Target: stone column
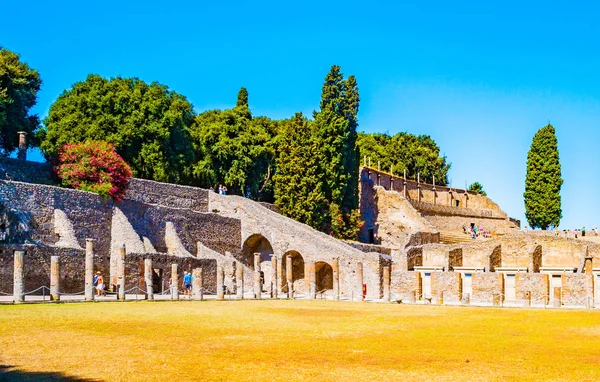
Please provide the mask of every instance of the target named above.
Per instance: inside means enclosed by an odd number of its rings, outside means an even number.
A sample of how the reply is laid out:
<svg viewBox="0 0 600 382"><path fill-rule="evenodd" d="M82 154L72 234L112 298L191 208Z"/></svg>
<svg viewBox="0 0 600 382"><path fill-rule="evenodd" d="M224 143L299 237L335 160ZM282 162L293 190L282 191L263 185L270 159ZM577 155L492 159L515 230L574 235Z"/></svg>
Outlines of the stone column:
<svg viewBox="0 0 600 382"><path fill-rule="evenodd" d="M244 270L242 264L238 261L236 264L236 290L237 298L241 300L242 298L243 300L244 292Z"/></svg>
<svg viewBox="0 0 600 382"><path fill-rule="evenodd" d="M19 138L18 150L17 155L17 159L25 161L27 158L27 134L28 133L22 131L18 132Z"/></svg>
<svg viewBox="0 0 600 382"><path fill-rule="evenodd" d="M383 269L383 301L386 302L390 302L390 283L391 279L390 270L390 266L384 266Z"/></svg>
<svg viewBox="0 0 600 382"><path fill-rule="evenodd" d="M257 299L261 299L262 289L260 273L261 268L260 261L260 253L255 253L254 256L254 265L255 269L254 274L254 297Z"/></svg>
<svg viewBox="0 0 600 382"><path fill-rule="evenodd" d="M125 264L126 248L124 243L119 249L119 252L117 262L117 278L118 296L118 300L125 301Z"/></svg>
<svg viewBox="0 0 600 382"><path fill-rule="evenodd" d="M464 198L464 208L468 208L468 194L466 190L465 189Z"/></svg>
<svg viewBox="0 0 600 382"><path fill-rule="evenodd" d="M60 263L59 256L51 256L50 273L50 300L55 301L59 301L60 299L59 291L60 277Z"/></svg>
<svg viewBox="0 0 600 382"><path fill-rule="evenodd" d="M312 299L316 299L316 291L317 293L316 284L316 266L315 261L310 260L312 261L309 261L309 267L308 265L309 272L308 276L304 276L309 278L309 298Z"/></svg>
<svg viewBox="0 0 600 382"><path fill-rule="evenodd" d="M85 266L85 291L84 293L85 297L85 301L93 301L95 293L94 292L93 280L94 276L94 239L86 238L86 243Z"/></svg>
<svg viewBox="0 0 600 382"><path fill-rule="evenodd" d="M281 257L277 257L277 292L280 293L282 292L285 278L285 276L283 273L283 268L284 270L283 263L283 256Z"/></svg>
<svg viewBox="0 0 600 382"><path fill-rule="evenodd" d="M219 300L223 300L224 298L224 271L223 266L219 265L217 267L217 299Z"/></svg>
<svg viewBox="0 0 600 382"><path fill-rule="evenodd" d="M150 300L150 301L154 300L154 296L153 289L154 291L153 282L153 278L152 259L147 257L144 261L144 276L146 287L146 299Z"/></svg>
<svg viewBox="0 0 600 382"><path fill-rule="evenodd" d="M18 304L24 302L24 284L23 275L24 261L25 251L18 250L14 252L14 267L13 290L13 300L15 304Z"/></svg>
<svg viewBox="0 0 600 382"><path fill-rule="evenodd" d="M340 286L339 281L340 277L339 272L339 258L335 258L332 262L333 284L333 292L335 302L340 300Z"/></svg>
<svg viewBox="0 0 600 382"><path fill-rule="evenodd" d="M278 257L273 255L271 259L272 271L271 290L272 294L272 298L278 299Z"/></svg>
<svg viewBox="0 0 600 382"><path fill-rule="evenodd" d="M356 278L356 289L355 293L356 295L355 301L363 301L363 264L360 262L357 263Z"/></svg>
<svg viewBox="0 0 600 382"><path fill-rule="evenodd" d="M287 298L292 298L293 296L293 258L290 254L286 258L286 274L287 294Z"/></svg>
<svg viewBox="0 0 600 382"><path fill-rule="evenodd" d="M179 300L179 291L178 287L179 283L178 270L178 263L177 265L176 263L171 265L171 285L170 289L171 293L171 300Z"/></svg>
<svg viewBox="0 0 600 382"><path fill-rule="evenodd" d="M404 169L403 187L403 195L405 199L407 196L407 183L406 178L407 174L406 173L406 169Z"/></svg>
<svg viewBox="0 0 600 382"><path fill-rule="evenodd" d="M417 199L420 203L421 199L421 190L420 177L420 173L418 173L417 178L417 191L418 197Z"/></svg>
<svg viewBox="0 0 600 382"><path fill-rule="evenodd" d="M203 272L202 268L194 268L192 276L193 276L192 295L193 299L202 301L203 299Z"/></svg>

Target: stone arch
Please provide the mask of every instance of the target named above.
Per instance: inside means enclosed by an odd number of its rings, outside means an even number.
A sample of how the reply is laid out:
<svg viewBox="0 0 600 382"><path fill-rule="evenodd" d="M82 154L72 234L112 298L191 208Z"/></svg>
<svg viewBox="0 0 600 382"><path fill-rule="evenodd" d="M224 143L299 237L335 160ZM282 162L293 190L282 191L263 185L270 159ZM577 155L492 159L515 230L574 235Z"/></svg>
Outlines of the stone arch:
<svg viewBox="0 0 600 382"><path fill-rule="evenodd" d="M264 285L272 285L273 273L273 269L271 261L274 253L274 251L271 244L267 238L260 234L251 234L244 242L242 246L242 255L241 262L254 270L254 253L260 253L260 264L261 280Z"/></svg>
<svg viewBox="0 0 600 382"><path fill-rule="evenodd" d="M333 270L332 266L328 263L323 261L320 261L315 264L316 286L317 292L328 290L333 290Z"/></svg>
<svg viewBox="0 0 600 382"><path fill-rule="evenodd" d="M530 260L529 271L535 273L539 273L542 266L543 254L543 248L541 245L537 245L530 255Z"/></svg>
<svg viewBox="0 0 600 382"><path fill-rule="evenodd" d="M282 263L282 293L288 293L288 278L291 277L294 292L299 293L303 293L306 291L305 278L305 262L303 256L298 251L290 250L283 255L281 265ZM292 267L290 272L288 274L288 259L291 259Z"/></svg>

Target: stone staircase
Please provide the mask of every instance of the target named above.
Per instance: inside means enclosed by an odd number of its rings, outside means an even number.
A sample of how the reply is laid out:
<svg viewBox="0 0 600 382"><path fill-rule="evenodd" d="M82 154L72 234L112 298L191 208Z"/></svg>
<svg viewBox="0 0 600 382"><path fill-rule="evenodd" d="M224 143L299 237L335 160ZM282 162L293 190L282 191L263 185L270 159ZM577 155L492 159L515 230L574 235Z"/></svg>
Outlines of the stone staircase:
<svg viewBox="0 0 600 382"><path fill-rule="evenodd" d="M473 241L469 235L462 232L450 231L439 231L440 235L440 242L446 244L452 244L469 242Z"/></svg>

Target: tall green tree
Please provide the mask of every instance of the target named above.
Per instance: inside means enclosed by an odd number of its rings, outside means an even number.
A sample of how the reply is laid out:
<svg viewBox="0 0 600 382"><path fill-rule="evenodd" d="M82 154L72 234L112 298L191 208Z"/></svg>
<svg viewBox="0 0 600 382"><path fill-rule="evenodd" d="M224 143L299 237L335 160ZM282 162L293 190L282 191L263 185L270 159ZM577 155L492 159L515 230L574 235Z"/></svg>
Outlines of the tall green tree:
<svg viewBox="0 0 600 382"><path fill-rule="evenodd" d="M323 159L322 168L323 184L326 197L329 202L330 214L329 218L332 232L336 237L354 239L358 230L357 224L358 190L358 151L356 145L358 123L357 118L359 106L359 93L356 79L352 76L345 80L339 66L334 65L325 78L321 96L320 109L314 113L315 134Z"/></svg>
<svg viewBox="0 0 600 382"><path fill-rule="evenodd" d="M192 167L192 171L200 186L206 187L224 184L230 193L241 195L249 191L252 198L271 202L273 198L273 181L275 154L275 139L277 123L265 117L253 117L248 106L248 93L243 87L238 94L237 106L228 110L214 110L202 113L196 117L190 131L198 161Z"/></svg>
<svg viewBox="0 0 600 382"><path fill-rule="evenodd" d="M409 179L416 179L419 172L421 180L432 184L434 176L436 184L443 185L448 185L448 172L451 166L446 160L445 156L440 155L440 149L434 140L429 135L414 135L403 131L393 135L377 133L372 134L359 132L357 144L360 150L361 157L371 158L371 165L375 167L379 161L382 170L389 171L393 165L395 174L402 175L405 168Z"/></svg>
<svg viewBox="0 0 600 382"><path fill-rule="evenodd" d="M549 227L557 227L562 217L560 190L563 183L557 140L554 127L549 124L537 132L534 137L528 155L524 197L526 217L531 227L545 230Z"/></svg>
<svg viewBox="0 0 600 382"><path fill-rule="evenodd" d="M164 182L179 183L191 183L189 168L195 157L188 130L194 115L192 106L184 96L170 90L166 86L156 83L148 84L137 78L117 78L106 79L96 75L89 75L85 81L74 84L72 88L64 91L50 108L48 116L44 121L45 129L40 131L41 149L48 158L56 158L61 147L66 143L76 143L88 140L103 140L112 143L118 152L131 167L135 176Z"/></svg>
<svg viewBox="0 0 600 382"><path fill-rule="evenodd" d="M323 188L321 169L323 161L321 152L312 130L311 124L301 113L297 113L292 119L281 122L278 137L278 155L276 161L277 172L274 178L275 182L275 201L282 214L320 230L325 230L329 214L328 203Z"/></svg>
<svg viewBox="0 0 600 382"><path fill-rule="evenodd" d="M483 188L483 186L482 184L478 182L473 182L468 188L469 191L473 191L476 192L481 195L486 196L487 196L487 194Z"/></svg>
<svg viewBox="0 0 600 382"><path fill-rule="evenodd" d="M30 114L30 110L35 104L37 100L37 94L42 84L38 71L31 68L27 63L22 62L19 55L7 49L0 47L0 156L6 156L15 150L18 144L17 132L23 131L31 134L39 125L38 115Z"/></svg>

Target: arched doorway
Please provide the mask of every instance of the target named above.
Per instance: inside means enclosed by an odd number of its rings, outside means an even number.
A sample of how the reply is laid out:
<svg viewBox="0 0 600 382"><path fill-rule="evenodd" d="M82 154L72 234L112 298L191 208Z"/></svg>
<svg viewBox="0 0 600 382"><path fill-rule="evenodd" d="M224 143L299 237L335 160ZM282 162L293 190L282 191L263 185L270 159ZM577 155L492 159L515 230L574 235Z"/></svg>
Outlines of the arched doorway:
<svg viewBox="0 0 600 382"><path fill-rule="evenodd" d="M315 264L316 282L316 286L317 292L322 292L328 290L333 290L333 269L331 265L324 261L320 261Z"/></svg>
<svg viewBox="0 0 600 382"><path fill-rule="evenodd" d="M265 287L272 285L273 271L271 260L274 253L273 249L269 241L262 234L253 234L246 239L242 247L242 255L241 262L243 263L251 269L254 270L254 253L260 253L260 264L261 278L263 285L263 291L265 291Z"/></svg>
<svg viewBox="0 0 600 382"><path fill-rule="evenodd" d="M294 250L292 250L285 253L282 259L282 293L288 293L288 279L291 280L292 289L294 293L302 294L306 292L306 286L304 281L305 277L305 265L304 260L301 254ZM288 267L291 263L291 268Z"/></svg>

